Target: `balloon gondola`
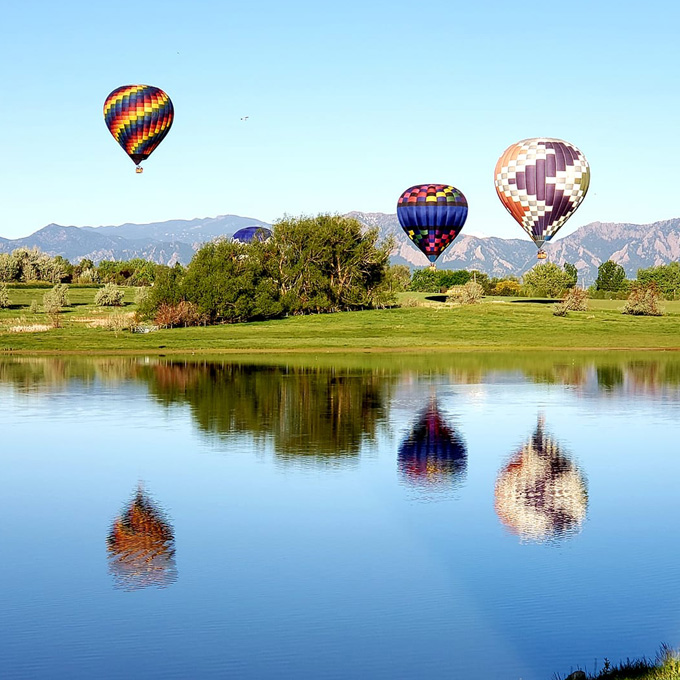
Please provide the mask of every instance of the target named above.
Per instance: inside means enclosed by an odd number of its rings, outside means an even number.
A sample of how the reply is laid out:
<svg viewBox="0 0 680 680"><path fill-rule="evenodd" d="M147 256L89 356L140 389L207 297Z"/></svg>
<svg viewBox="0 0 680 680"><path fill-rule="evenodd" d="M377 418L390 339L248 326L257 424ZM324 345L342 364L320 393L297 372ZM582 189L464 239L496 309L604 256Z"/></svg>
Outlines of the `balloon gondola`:
<svg viewBox="0 0 680 680"><path fill-rule="evenodd" d="M588 496L585 480L579 469L551 436L545 433L543 419L539 418L537 427L532 437L510 460L502 469L497 479L495 489L495 509L500 520L511 532L520 536L522 540L541 541L566 537L578 532L586 516Z"/></svg>
<svg viewBox="0 0 680 680"><path fill-rule="evenodd" d="M436 400L432 399L427 408L420 416L400 446L398 453L398 463L401 474L411 483L417 486L437 487L459 481L464 478L467 468L467 449L463 439L446 421L439 409Z"/></svg>
<svg viewBox="0 0 680 680"><path fill-rule="evenodd" d="M169 585L176 580L174 531L164 513L140 485L133 498L113 524L107 539L110 569L119 588L126 590L134 590L151 586L162 587Z"/></svg>
<svg viewBox="0 0 680 680"><path fill-rule="evenodd" d="M105 122L111 134L135 164L135 173L142 173L143 169L140 164L149 157L169 132L174 119L174 108L169 96L161 89L147 85L126 85L115 89L106 98L103 109Z"/></svg>
<svg viewBox="0 0 680 680"><path fill-rule="evenodd" d="M538 259L546 259L546 253L541 249L544 243L549 242L580 205L588 190L590 182L590 167L583 153L573 145L563 140L548 138L534 138L521 141L508 147L495 166L495 187L499 198L506 209L533 240L538 249Z"/></svg>
<svg viewBox="0 0 680 680"><path fill-rule="evenodd" d="M397 216L401 226L411 240L431 262L430 267L434 270L436 260L459 234L465 223L468 212L467 200L461 191L452 186L443 184L424 184L412 186L401 194L397 204Z"/></svg>

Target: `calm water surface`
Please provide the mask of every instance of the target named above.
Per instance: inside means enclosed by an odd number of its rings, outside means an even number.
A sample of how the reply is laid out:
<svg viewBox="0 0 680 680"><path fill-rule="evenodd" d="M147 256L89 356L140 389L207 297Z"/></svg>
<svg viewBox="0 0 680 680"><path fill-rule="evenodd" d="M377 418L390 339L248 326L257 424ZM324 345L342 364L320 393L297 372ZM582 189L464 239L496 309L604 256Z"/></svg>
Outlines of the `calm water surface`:
<svg viewBox="0 0 680 680"><path fill-rule="evenodd" d="M434 356L427 359L372 355L346 358L294 357L240 363L146 359L8 359L0 361L0 539L4 556L0 563L0 676L10 678L460 678L541 680L610 659L655 654L661 642L680 646L680 356Z"/></svg>

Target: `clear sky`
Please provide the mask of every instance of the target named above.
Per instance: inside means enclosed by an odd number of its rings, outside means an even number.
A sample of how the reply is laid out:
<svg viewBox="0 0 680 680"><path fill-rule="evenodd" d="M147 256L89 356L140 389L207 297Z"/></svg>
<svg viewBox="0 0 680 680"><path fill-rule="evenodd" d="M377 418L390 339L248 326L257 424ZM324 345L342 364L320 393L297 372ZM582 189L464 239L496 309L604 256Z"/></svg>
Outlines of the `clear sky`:
<svg viewBox="0 0 680 680"><path fill-rule="evenodd" d="M5 4L0 25L0 131L2 219L0 237L24 236L51 222L80 226L195 218L230 213L271 221L285 214L360 211L394 212L399 193L415 183L448 182L465 192L471 209L464 232L518 237L524 234L497 200L493 185L494 162L508 145L525 137L562 137L582 149L591 164L592 182L588 196L559 236L593 220L643 223L680 216L678 196L680 4L671 0L636 2L606 0L426 2L353 0L331 3L316 0L95 2L91 1L25 1ZM103 100L117 86L135 83L157 85L169 94L175 106L174 128L136 176L133 164L104 127Z"/></svg>

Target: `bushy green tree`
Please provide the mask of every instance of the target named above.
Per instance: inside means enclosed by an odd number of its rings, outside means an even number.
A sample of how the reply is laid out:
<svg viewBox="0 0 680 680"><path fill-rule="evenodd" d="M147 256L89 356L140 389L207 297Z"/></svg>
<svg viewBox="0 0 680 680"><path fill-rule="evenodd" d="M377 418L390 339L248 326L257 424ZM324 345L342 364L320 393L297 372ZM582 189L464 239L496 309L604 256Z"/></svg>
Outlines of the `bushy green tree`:
<svg viewBox="0 0 680 680"><path fill-rule="evenodd" d="M555 297L560 296L567 287L571 280L568 274L556 264L548 262L543 264L538 264L526 273L523 278L523 285L531 295L542 297Z"/></svg>
<svg viewBox="0 0 680 680"><path fill-rule="evenodd" d="M575 287L578 281L578 270L576 266L570 263L566 262L564 264L564 270L567 274L569 276L570 282L567 287L570 289Z"/></svg>
<svg viewBox="0 0 680 680"><path fill-rule="evenodd" d="M212 322L219 321L235 322L258 318L270 318L282 315L284 310L276 284L266 272L267 249L258 241L251 244L243 244L231 241L222 240L204 245L196 254L189 265L180 285L180 293L182 298L196 305L200 313L206 315Z"/></svg>
<svg viewBox="0 0 680 680"><path fill-rule="evenodd" d="M666 265L662 265L645 269L639 269L637 273L637 279L639 283L644 284L655 283L661 293L667 298L672 299L677 298L680 294L680 262L672 262Z"/></svg>
<svg viewBox="0 0 680 680"><path fill-rule="evenodd" d="M444 292L454 286L460 286L464 285L472 278L474 274L480 275L480 272L472 272L465 270L434 270L428 267L414 271L410 287L410 290L418 292Z"/></svg>
<svg viewBox="0 0 680 680"><path fill-rule="evenodd" d="M620 290L626 278L625 271L622 266L608 259L598 267L598 276L595 282L595 288L599 291L603 291L616 292Z"/></svg>
<svg viewBox="0 0 680 680"><path fill-rule="evenodd" d="M388 305L395 302L394 292L390 289L388 276L389 256L394 244L391 240L378 243L378 229L364 230L356 219L336 215L322 214L315 217L287 217L275 224L273 235L262 250L271 254L266 263L269 273L279 289L282 302L289 313L331 312Z"/></svg>

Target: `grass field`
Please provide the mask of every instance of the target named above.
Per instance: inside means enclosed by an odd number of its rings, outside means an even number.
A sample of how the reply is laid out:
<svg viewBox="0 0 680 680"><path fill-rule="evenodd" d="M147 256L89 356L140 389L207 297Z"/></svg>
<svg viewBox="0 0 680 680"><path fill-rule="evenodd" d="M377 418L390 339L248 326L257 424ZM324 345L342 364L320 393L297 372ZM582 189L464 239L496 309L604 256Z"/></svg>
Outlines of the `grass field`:
<svg viewBox="0 0 680 680"><path fill-rule="evenodd" d="M551 304L512 298L486 298L479 306L453 307L433 299L429 294L406 293L401 295L402 308L288 318L272 321L155 331L143 334L112 330L105 325L111 316L134 313L136 306L128 301L124 308L99 308L94 305L95 289L70 289L71 305L60 314L61 328L51 328L49 319L43 312L31 313L29 307L34 299L40 306L45 289L10 289L11 308L0 310L0 350L7 352L32 352L159 353L251 351L423 351L464 351L477 350L510 351L623 349L627 350L680 349L680 302L665 302L666 315L662 317L633 317L621 314L622 300L592 300L589 312L570 312L567 317L553 317ZM134 299L134 289L126 289L126 300Z"/></svg>

